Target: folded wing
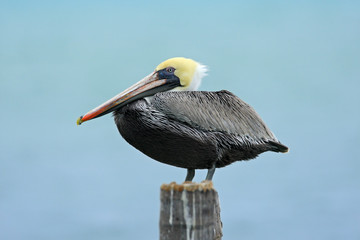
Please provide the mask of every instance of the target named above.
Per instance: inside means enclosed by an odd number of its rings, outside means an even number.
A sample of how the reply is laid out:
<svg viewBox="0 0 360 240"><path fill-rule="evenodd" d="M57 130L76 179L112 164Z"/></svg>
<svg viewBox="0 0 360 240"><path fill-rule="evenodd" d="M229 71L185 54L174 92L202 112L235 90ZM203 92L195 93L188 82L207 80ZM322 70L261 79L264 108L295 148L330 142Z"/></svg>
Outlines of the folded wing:
<svg viewBox="0 0 360 240"><path fill-rule="evenodd" d="M157 110L176 120L187 124L194 128L200 129L204 131L221 132L237 135L242 138L250 138L257 141L271 141L278 142L273 134L252 107L230 92L224 90L216 92L197 91L179 92L169 92L157 93L154 97L151 102Z"/></svg>

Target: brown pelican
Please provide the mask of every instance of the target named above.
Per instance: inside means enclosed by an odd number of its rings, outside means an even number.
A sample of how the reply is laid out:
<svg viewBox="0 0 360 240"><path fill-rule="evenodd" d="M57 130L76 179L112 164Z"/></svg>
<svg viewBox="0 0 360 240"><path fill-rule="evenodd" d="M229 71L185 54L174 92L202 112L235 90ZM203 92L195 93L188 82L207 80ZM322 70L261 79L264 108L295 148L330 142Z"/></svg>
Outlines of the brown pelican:
<svg viewBox="0 0 360 240"><path fill-rule="evenodd" d="M207 67L193 60L179 57L166 60L156 67L155 71L124 91L82 116L77 121L78 126L84 122L104 115L113 112L115 122L120 133L127 142L148 156L160 162L187 169L187 175L185 181L191 181L195 174L195 169L209 169L205 180L212 180L215 169L226 166L236 161L253 159L263 152L269 151L286 153L288 149L285 145L281 144L252 107L230 92L225 90L216 92L196 91L200 84L201 80L206 74Z"/></svg>

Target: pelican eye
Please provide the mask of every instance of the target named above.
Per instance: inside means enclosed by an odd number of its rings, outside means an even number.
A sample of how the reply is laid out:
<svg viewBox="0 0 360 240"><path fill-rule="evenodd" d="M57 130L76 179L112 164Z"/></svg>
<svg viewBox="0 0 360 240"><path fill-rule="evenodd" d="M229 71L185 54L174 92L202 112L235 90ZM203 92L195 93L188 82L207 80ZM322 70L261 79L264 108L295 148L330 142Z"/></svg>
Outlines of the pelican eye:
<svg viewBox="0 0 360 240"><path fill-rule="evenodd" d="M171 67L167 67L166 70L168 73L173 73L175 70L175 68Z"/></svg>

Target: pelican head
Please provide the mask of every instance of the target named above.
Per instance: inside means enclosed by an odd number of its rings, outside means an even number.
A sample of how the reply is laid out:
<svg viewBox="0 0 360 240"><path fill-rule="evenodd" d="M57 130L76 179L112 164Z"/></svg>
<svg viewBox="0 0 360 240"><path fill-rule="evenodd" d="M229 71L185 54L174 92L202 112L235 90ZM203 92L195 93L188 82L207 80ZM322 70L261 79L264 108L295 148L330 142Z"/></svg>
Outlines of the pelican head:
<svg viewBox="0 0 360 240"><path fill-rule="evenodd" d="M167 60L159 64L153 72L138 82L112 98L79 118L78 117L77 124L79 125L84 122L104 115L114 111L131 102L142 98L151 96L159 92L170 91L196 91L200 85L202 78L206 75L207 67L191 59L180 57L176 57Z"/></svg>
<svg viewBox="0 0 360 240"><path fill-rule="evenodd" d="M171 90L182 91L193 91L197 90L201 83L202 77L206 76L207 68L206 66L199 63L191 59L180 57L176 57L167 60L161 63L156 67L155 71L163 71L167 69L171 71L170 69L174 69L174 75L178 77L181 85Z"/></svg>

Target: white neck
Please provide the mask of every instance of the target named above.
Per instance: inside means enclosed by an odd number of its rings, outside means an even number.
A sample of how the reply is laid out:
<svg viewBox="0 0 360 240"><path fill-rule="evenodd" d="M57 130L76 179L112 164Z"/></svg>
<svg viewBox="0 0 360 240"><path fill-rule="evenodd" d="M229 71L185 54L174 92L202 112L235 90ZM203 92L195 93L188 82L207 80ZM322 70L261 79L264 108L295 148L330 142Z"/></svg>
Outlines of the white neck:
<svg viewBox="0 0 360 240"><path fill-rule="evenodd" d="M207 75L208 67L199 63L194 73L193 78L190 84L186 89L186 91L196 91L199 87L201 83L203 77L204 77Z"/></svg>

